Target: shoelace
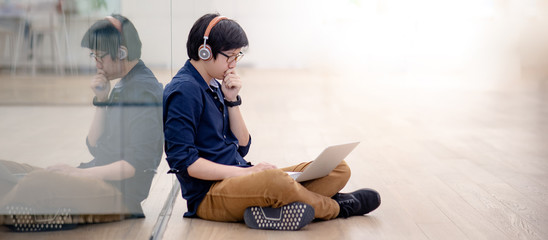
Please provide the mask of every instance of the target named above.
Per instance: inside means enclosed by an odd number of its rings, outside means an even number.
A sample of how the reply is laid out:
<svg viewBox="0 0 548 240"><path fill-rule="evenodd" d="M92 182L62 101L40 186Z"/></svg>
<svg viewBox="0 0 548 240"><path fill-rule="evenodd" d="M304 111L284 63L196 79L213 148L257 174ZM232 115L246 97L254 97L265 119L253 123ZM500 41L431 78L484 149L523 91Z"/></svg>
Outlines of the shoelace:
<svg viewBox="0 0 548 240"><path fill-rule="evenodd" d="M352 203L359 200L356 198L351 194L349 194L352 199L349 199L337 201L340 204Z"/></svg>

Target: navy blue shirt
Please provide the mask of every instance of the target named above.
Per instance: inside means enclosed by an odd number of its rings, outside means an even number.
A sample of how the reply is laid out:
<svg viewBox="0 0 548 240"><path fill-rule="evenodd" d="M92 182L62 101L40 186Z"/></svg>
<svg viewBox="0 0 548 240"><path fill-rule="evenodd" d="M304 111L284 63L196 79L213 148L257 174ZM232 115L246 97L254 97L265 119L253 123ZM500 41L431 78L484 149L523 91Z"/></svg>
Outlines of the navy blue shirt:
<svg viewBox="0 0 548 240"><path fill-rule="evenodd" d="M251 141L245 146L240 146L237 139L230 129L228 110L224 103L222 92L215 81L209 86L192 64L188 60L165 88L163 98L163 114L166 158L173 172L177 173L177 177L180 183L183 197L187 202L188 210L184 217L195 217L197 208L214 182L190 177L186 169L201 157L219 164L247 167L251 165L242 158L248 153Z"/></svg>

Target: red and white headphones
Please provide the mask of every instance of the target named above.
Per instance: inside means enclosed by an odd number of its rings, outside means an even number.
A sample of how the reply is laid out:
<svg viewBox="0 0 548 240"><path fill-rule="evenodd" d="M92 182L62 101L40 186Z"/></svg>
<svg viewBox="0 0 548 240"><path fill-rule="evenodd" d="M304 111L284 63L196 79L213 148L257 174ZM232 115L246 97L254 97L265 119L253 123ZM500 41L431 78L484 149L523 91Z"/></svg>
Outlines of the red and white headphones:
<svg viewBox="0 0 548 240"><path fill-rule="evenodd" d="M119 20L112 16L108 16L104 18L109 21L120 33L121 34L123 34L122 29L122 24ZM127 51L121 48L119 48L119 52L118 55L119 59L125 59L127 56Z"/></svg>
<svg viewBox="0 0 548 240"><path fill-rule="evenodd" d="M213 27L220 21L228 18L224 16L218 16L211 20L204 34L204 44L199 47L198 52L199 58L205 61L211 60L212 56L212 51L210 46L206 43L210 33Z"/></svg>

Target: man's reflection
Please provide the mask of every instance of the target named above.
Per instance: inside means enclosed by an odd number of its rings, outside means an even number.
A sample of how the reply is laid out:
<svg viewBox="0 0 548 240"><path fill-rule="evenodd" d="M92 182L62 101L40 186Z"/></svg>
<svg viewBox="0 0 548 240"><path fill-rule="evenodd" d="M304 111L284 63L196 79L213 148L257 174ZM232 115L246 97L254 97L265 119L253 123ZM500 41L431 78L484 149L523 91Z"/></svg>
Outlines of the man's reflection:
<svg viewBox="0 0 548 240"><path fill-rule="evenodd" d="M39 231L71 228L80 223L89 223L104 222L144 216L140 203L148 196L153 176L159 164L162 153L163 136L161 115L162 87L153 74L140 59L141 51L141 43L134 25L126 18L120 15L114 15L98 21L86 32L80 45L91 50L90 56L95 59L97 71L91 82L91 89L95 95L93 102L95 112L86 141L88 148L94 159L77 167L61 164L50 166L44 169L24 164L0 160L0 195L4 196L0 204L0 211L4 215L3 222L13 230L20 231ZM112 87L111 80L122 78Z"/></svg>

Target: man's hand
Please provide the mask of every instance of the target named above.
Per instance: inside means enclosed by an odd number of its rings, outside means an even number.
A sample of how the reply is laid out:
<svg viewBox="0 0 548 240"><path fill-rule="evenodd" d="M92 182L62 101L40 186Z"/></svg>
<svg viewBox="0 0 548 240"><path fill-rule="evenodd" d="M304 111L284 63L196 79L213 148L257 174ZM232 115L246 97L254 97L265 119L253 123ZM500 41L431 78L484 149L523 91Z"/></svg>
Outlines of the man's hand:
<svg viewBox="0 0 548 240"><path fill-rule="evenodd" d="M258 164L248 168L246 168L250 171L249 174L263 171L272 169L276 169L278 168L274 165L269 163L263 162L259 163Z"/></svg>
<svg viewBox="0 0 548 240"><path fill-rule="evenodd" d="M90 86L92 90L95 94L97 98L97 101L102 102L106 102L108 99L108 95L110 91L110 81L106 78L105 73L102 69L98 69L96 74L92 80Z"/></svg>
<svg viewBox="0 0 548 240"><path fill-rule="evenodd" d="M235 101L237 100L237 96L242 86L242 82L239 75L236 72L235 68L231 68L226 71L224 75L224 78L222 82L222 86L221 88L226 100L231 101Z"/></svg>
<svg viewBox="0 0 548 240"><path fill-rule="evenodd" d="M45 169L48 171L78 177L87 177L92 178L95 177L91 175L86 172L85 169L78 168L65 164L55 164L57 165L50 166Z"/></svg>

